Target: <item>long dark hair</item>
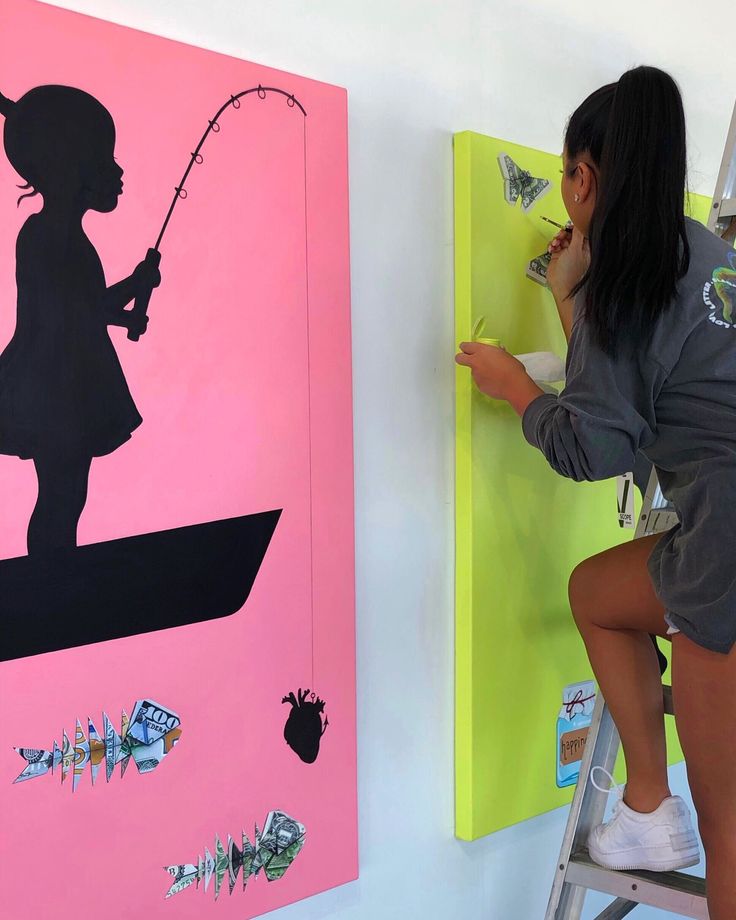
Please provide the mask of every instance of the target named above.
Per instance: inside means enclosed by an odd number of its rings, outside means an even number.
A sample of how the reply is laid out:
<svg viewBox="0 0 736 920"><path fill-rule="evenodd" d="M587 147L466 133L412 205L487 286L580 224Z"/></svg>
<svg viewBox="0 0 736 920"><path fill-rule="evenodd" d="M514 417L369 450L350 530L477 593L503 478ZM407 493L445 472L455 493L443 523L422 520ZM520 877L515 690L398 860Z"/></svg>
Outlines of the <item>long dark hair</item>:
<svg viewBox="0 0 736 920"><path fill-rule="evenodd" d="M677 292L677 283L689 268L690 252L685 225L686 147L684 111L678 86L670 75L654 67L640 66L625 72L616 83L608 84L593 92L571 116L566 130L565 147L569 162L587 151L600 170L596 202L589 229L591 261L586 273L570 292L570 297L583 290L585 317L595 342L612 357L622 348L648 347L657 318L670 307Z"/></svg>

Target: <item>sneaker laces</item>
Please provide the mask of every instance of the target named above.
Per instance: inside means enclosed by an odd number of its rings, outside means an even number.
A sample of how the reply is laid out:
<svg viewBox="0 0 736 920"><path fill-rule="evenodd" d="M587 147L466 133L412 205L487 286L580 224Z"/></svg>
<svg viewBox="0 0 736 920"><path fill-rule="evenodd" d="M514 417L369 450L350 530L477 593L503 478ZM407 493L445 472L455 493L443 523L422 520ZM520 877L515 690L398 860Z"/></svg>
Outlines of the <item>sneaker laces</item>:
<svg viewBox="0 0 736 920"><path fill-rule="evenodd" d="M590 776L590 780L593 786L598 790L605 793L616 792L616 799L613 812L615 814L619 809L623 802L625 789L625 784L618 785L610 772L606 769L599 765L594 765L591 769ZM595 780L595 770L601 770L606 776L611 784L607 787L601 787Z"/></svg>

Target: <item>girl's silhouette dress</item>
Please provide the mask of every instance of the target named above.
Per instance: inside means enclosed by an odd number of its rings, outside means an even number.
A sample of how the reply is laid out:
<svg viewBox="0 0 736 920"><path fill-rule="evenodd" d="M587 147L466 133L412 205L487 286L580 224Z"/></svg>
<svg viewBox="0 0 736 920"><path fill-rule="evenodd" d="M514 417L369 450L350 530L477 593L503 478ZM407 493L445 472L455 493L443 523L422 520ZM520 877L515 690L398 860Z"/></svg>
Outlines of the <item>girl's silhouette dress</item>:
<svg viewBox="0 0 736 920"><path fill-rule="evenodd" d="M132 398L107 328L109 320L103 307L106 285L100 258L80 227L57 226L39 213L29 217L20 232L17 243L16 270L18 293L16 331L0 357L0 452L24 458L90 458L109 454L126 441L142 420Z"/></svg>

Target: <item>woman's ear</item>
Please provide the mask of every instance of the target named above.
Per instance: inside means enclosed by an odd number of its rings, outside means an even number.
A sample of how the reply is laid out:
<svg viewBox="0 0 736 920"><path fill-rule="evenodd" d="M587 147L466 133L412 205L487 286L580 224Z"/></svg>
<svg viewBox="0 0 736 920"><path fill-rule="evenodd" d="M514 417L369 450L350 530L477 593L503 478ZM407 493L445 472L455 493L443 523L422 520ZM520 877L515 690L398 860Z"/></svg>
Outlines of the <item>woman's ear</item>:
<svg viewBox="0 0 736 920"><path fill-rule="evenodd" d="M576 173L573 179L574 187L574 198L576 202L583 203L596 191L597 179L594 169L586 162L582 160L577 164Z"/></svg>

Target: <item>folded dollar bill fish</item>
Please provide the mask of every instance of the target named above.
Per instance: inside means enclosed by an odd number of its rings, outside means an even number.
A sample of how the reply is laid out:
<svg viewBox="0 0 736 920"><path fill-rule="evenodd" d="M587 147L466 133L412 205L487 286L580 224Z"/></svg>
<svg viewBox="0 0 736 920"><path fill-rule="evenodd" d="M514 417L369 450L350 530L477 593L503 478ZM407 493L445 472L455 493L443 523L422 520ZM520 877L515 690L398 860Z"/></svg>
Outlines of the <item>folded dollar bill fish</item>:
<svg viewBox="0 0 736 920"><path fill-rule="evenodd" d="M257 876L262 869L268 881L278 880L283 876L304 845L306 831L304 826L284 812L270 811L262 833L255 826L255 846L242 832L242 850L238 846L230 835L226 847L216 835L214 857L206 847L203 856L199 855L197 864L183 864L164 867L174 880L165 897L169 898L195 883L197 888L202 882L206 892L214 877L214 897L218 899L224 879L228 878L229 894L232 895L241 867L243 871L243 887L244 891L250 876Z"/></svg>
<svg viewBox="0 0 736 920"><path fill-rule="evenodd" d="M181 735L180 718L175 712L151 700L143 699L136 702L130 717L122 710L121 729L118 733L106 713L102 714L102 735L91 719L87 719L87 734L77 718L73 744L64 730L61 746L54 740L52 750L15 747L15 749L28 764L13 783L18 783L59 770L62 785L71 774L72 791L76 791L84 770L89 767L93 787L104 762L106 781L110 781L116 767L119 763L122 778L132 757L140 773L149 773L155 769L178 741Z"/></svg>

